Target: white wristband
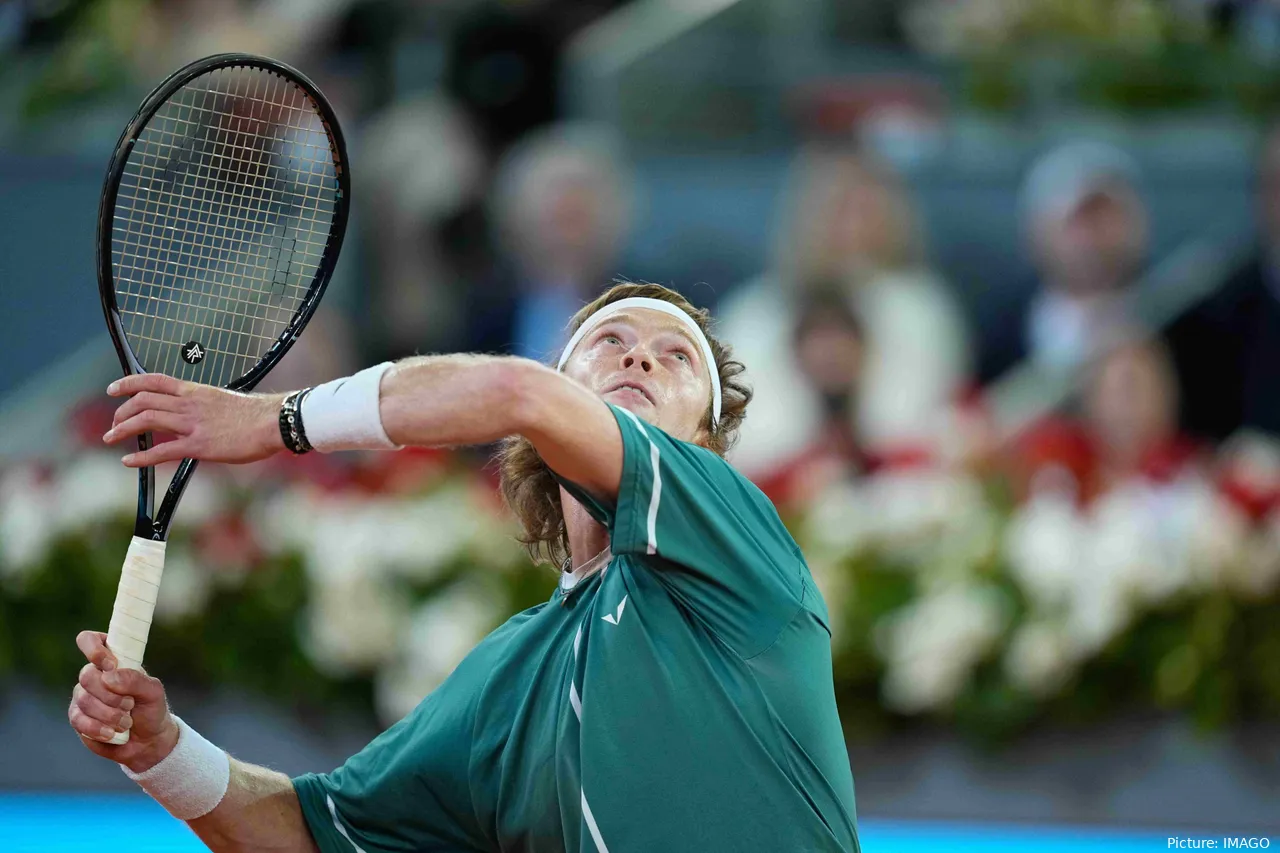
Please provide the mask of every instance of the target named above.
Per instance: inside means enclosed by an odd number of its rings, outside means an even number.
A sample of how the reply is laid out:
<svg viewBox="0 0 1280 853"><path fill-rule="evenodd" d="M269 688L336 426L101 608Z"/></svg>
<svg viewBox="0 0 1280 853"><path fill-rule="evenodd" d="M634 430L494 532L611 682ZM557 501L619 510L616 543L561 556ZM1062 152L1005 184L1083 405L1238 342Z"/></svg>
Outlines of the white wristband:
<svg viewBox="0 0 1280 853"><path fill-rule="evenodd" d="M389 361L351 375L317 386L304 397L301 408L301 418L307 439L314 449L323 452L360 449L400 449L388 437L382 425L379 406L381 378L392 365Z"/></svg>
<svg viewBox="0 0 1280 853"><path fill-rule="evenodd" d="M176 818L183 821L193 820L209 813L221 802L229 786L230 760L226 753L203 737L174 714L180 732L177 744L168 756L146 771L136 774L121 764L123 771L146 792Z"/></svg>

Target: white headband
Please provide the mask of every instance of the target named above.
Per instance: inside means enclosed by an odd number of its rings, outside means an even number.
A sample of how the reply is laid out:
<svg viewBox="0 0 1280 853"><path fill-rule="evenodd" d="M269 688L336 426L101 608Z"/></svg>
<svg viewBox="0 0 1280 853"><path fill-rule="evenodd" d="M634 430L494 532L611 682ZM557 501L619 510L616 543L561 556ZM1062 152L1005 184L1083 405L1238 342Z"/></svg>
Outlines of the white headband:
<svg viewBox="0 0 1280 853"><path fill-rule="evenodd" d="M646 297L630 297L608 304L586 319L566 344L557 365L557 371L561 371L578 344L590 329L614 314L630 308L642 308L661 312L677 319L687 328L700 347L701 353L709 373L712 389L712 429L718 425L721 413L721 388L716 361L705 335L688 313L668 302Z"/></svg>

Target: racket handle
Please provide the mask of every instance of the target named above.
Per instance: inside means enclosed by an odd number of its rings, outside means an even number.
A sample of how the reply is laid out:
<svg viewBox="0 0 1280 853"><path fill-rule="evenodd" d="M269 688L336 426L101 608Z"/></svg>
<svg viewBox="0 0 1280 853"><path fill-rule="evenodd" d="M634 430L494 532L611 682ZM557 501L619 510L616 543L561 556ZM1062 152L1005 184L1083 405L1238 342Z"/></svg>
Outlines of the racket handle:
<svg viewBox="0 0 1280 853"><path fill-rule="evenodd" d="M145 539L134 535L127 552L108 630L107 645L117 659L117 667L124 669L141 669L143 659L163 571L166 542ZM123 744L128 742L129 732L123 732L116 735L109 743Z"/></svg>

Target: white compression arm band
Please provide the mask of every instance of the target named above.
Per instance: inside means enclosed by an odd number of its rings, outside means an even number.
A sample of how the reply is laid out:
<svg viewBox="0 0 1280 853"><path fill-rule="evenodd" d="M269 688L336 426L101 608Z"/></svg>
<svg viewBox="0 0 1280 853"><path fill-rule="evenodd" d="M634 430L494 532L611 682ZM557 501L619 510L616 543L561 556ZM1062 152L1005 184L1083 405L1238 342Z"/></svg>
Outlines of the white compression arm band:
<svg viewBox="0 0 1280 853"><path fill-rule="evenodd" d="M225 752L207 740L174 714L180 732L178 741L172 752L156 765L137 775L121 764L123 771L146 792L176 818L185 822L209 814L221 801L229 788L230 760Z"/></svg>
<svg viewBox="0 0 1280 853"><path fill-rule="evenodd" d="M389 361L348 376L315 387L302 400L301 419L308 440L313 448L322 452L362 449L400 449L388 437L382 425L379 405L380 397L380 383L383 375L392 365Z"/></svg>

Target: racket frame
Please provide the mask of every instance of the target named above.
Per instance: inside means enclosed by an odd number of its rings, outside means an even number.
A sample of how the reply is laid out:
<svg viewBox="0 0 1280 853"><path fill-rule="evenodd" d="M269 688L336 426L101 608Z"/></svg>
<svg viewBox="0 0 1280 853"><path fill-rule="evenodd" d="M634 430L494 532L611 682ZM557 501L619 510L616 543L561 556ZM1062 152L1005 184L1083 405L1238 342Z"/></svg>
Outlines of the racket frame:
<svg viewBox="0 0 1280 853"><path fill-rule="evenodd" d="M350 178L345 140L332 105L309 77L281 61L246 53L223 53L201 59L179 69L160 83L145 99L120 136L107 169L98 212L96 255L100 297L110 335L126 375L147 373L129 346L117 304L111 249L114 212L121 179L133 148L149 121L170 97L193 79L222 67L253 67L275 72L301 87L314 102L329 138L338 187L327 247L300 306L278 338L250 370L224 386L231 390L249 392L285 355L313 315L333 273L344 238L350 206ZM198 461L188 458L181 461L157 510L155 506L155 467L139 468L139 497L134 536L159 541L166 540L172 516ZM150 432L138 436L138 451L145 451L153 445Z"/></svg>

